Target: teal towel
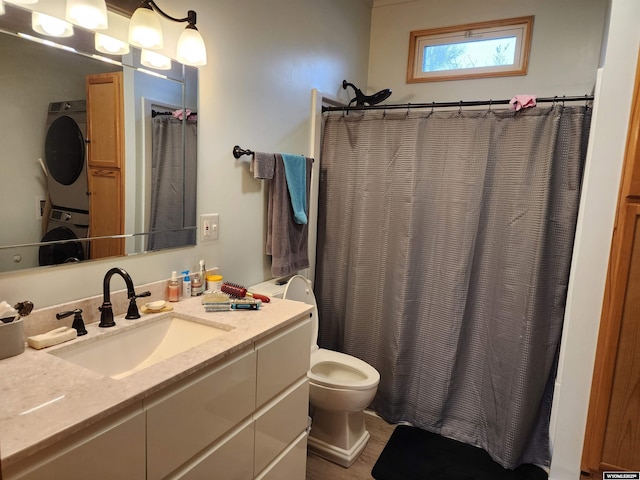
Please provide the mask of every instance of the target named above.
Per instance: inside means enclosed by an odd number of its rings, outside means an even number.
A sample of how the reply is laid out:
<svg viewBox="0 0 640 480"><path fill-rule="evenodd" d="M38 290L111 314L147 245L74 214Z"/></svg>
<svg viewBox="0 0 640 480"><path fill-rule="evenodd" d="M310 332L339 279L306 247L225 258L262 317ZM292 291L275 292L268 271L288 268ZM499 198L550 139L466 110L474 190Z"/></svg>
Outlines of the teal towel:
<svg viewBox="0 0 640 480"><path fill-rule="evenodd" d="M308 220L307 213L307 190L306 159L304 156L281 153L283 161L287 186L289 193L295 222L299 224L307 224Z"/></svg>

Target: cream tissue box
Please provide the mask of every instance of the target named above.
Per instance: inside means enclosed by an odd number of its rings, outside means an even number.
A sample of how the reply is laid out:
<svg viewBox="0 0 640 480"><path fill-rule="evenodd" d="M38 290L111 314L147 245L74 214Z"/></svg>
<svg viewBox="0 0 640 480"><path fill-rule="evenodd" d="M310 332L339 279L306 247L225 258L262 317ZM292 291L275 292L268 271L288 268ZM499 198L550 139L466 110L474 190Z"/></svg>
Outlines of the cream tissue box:
<svg viewBox="0 0 640 480"><path fill-rule="evenodd" d="M23 353L25 349L24 330L24 324L22 318L20 318L9 323L4 323L0 322L0 359L3 359Z"/></svg>

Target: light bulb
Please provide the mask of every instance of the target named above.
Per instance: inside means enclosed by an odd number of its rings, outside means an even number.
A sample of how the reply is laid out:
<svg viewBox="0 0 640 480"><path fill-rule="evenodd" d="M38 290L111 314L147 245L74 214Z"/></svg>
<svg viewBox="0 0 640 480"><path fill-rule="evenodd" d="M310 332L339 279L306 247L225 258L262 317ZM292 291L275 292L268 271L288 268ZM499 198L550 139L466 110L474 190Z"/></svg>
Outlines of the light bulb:
<svg viewBox="0 0 640 480"><path fill-rule="evenodd" d="M179 38L177 46L177 60L184 64L194 66L201 66L207 63L206 47L203 39L197 29L187 27L182 33Z"/></svg>
<svg viewBox="0 0 640 480"><path fill-rule="evenodd" d="M66 20L89 29L96 30L106 29L108 26L106 4L104 0L67 0L66 5Z"/></svg>
<svg viewBox="0 0 640 480"><path fill-rule="evenodd" d="M142 50L141 57L141 63L146 66L152 68L160 70L167 70L171 69L171 60L169 57L159 54L159 53L146 50Z"/></svg>
<svg viewBox="0 0 640 480"><path fill-rule="evenodd" d="M95 49L100 52L113 55L125 55L130 52L129 44L109 36L96 32L95 35Z"/></svg>
<svg viewBox="0 0 640 480"><path fill-rule="evenodd" d="M34 11L32 14L32 27L34 31L44 35L56 37L69 37L73 35L73 26L67 22L51 16Z"/></svg>
<svg viewBox="0 0 640 480"><path fill-rule="evenodd" d="M130 20L129 31L129 43L146 49L159 49L163 48L163 37L162 30L158 16L149 8L140 7L136 9Z"/></svg>

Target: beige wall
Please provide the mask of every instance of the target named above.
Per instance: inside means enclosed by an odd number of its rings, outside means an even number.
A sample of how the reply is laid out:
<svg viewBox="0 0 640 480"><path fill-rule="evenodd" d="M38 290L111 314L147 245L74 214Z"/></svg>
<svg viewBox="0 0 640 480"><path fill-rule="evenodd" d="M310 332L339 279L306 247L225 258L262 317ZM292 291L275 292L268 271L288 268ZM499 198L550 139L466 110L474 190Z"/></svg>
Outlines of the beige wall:
<svg viewBox="0 0 640 480"><path fill-rule="evenodd" d="M592 92L599 59L607 0L495 0L479 2L475 0L457 0L444 2L439 0L418 0L406 2L377 0L373 7L369 73L369 85L372 92L388 87L394 91L391 99L394 103L496 99L509 99L518 94L534 94L541 96L583 95ZM522 76L409 84L405 83L407 67L409 37L410 31L530 15L535 15L528 75Z"/></svg>

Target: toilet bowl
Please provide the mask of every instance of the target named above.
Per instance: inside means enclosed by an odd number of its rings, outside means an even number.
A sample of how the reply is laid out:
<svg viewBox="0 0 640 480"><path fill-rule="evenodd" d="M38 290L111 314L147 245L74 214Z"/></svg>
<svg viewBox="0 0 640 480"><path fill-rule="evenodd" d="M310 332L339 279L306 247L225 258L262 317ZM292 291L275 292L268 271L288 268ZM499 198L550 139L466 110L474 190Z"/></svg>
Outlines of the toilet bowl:
<svg viewBox="0 0 640 480"><path fill-rule="evenodd" d="M285 299L303 302L313 306L310 368L307 374L310 388L310 411L312 419L312 425L308 441L308 450L344 467L351 466L365 447L370 436L365 427L363 410L370 404L376 393L380 378L378 371L370 365L360 359L343 353L319 348L317 342L319 320L316 301L308 279L297 274L287 282L283 295Z"/></svg>

